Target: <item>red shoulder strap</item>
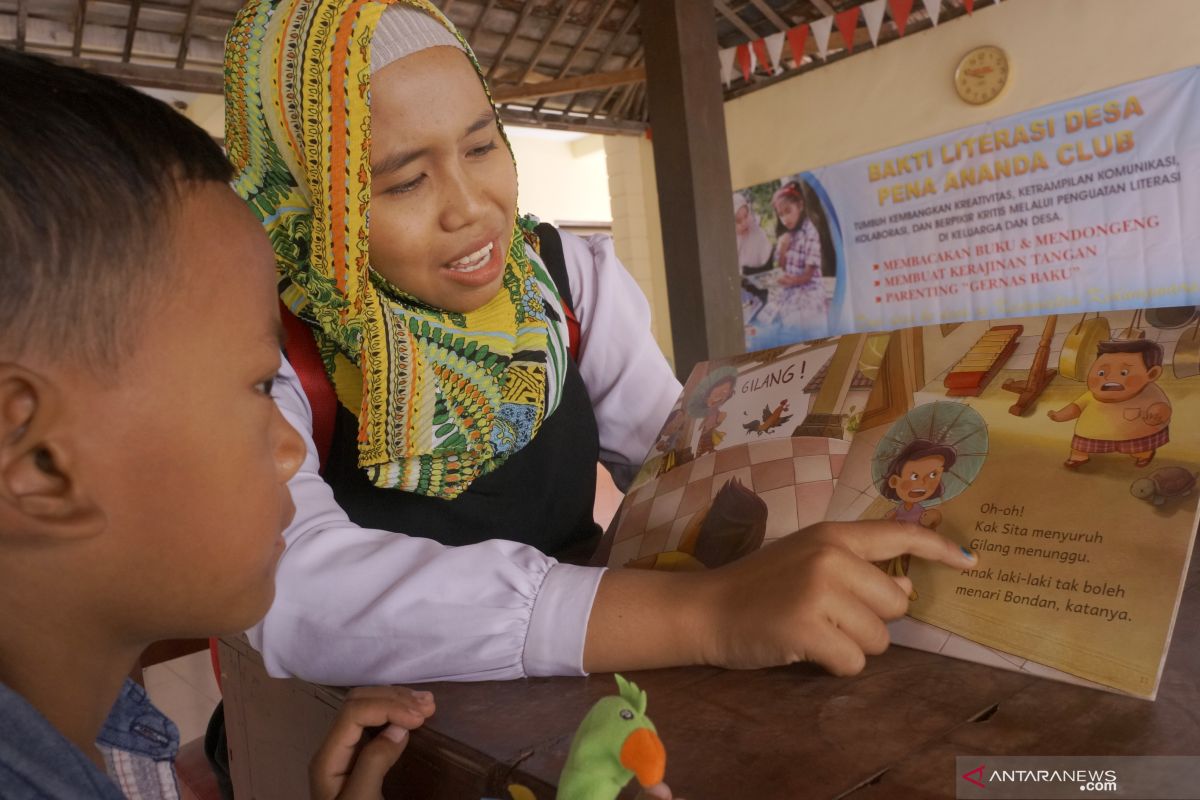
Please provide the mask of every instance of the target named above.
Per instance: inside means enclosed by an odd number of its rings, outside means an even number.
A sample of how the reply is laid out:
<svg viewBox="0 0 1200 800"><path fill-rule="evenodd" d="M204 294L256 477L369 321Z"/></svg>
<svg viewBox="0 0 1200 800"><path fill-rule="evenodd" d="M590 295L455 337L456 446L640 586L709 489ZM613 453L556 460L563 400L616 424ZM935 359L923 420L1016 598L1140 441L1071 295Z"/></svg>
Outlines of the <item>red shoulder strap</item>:
<svg viewBox="0 0 1200 800"><path fill-rule="evenodd" d="M322 470L327 461L333 438L337 399L332 383L326 371L311 330L281 302L281 315L286 336L285 348L288 360L297 372L303 390L312 408L313 416L313 437Z"/></svg>
<svg viewBox="0 0 1200 800"><path fill-rule="evenodd" d="M569 339L568 343L569 349L569 354L573 361L579 364L579 351L581 332L581 325L569 304L569 301L564 299L562 303L562 307L565 313Z"/></svg>

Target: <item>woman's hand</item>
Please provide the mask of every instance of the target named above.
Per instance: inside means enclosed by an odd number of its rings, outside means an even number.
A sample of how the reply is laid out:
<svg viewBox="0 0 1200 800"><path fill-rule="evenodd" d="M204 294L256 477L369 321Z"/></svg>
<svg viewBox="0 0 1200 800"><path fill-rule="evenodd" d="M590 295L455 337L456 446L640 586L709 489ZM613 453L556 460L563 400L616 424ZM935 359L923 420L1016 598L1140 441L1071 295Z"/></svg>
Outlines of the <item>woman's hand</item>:
<svg viewBox="0 0 1200 800"><path fill-rule="evenodd" d="M311 797L315 800L375 800L381 797L382 783L387 772L396 762L407 745L409 731L420 726L436 709L430 692L418 692L398 686L352 688L321 747L311 760L309 769ZM384 729L363 744L365 729L387 725Z"/></svg>
<svg viewBox="0 0 1200 800"><path fill-rule="evenodd" d="M866 655L880 653L890 644L885 622L906 614L912 585L907 577L892 578L873 565L908 553L962 570L977 565L977 559L947 538L914 524L882 520L814 525L771 544L731 564L708 572L672 573L638 570L610 570L603 575L589 621L584 656L584 669L601 672L699 664L736 668L759 668L812 660L837 675L851 675L864 668Z"/></svg>
<svg viewBox="0 0 1200 800"><path fill-rule="evenodd" d="M864 668L867 655L883 653L890 641L885 623L906 614L912 585L907 577L890 577L873 565L908 553L962 570L976 565L976 558L948 539L918 525L891 521L869 521L852 523L820 523L778 541L711 573L713 582L707 602L711 616L704 660L708 664L737 668L753 668L804 661L814 661L836 675L854 675Z"/></svg>

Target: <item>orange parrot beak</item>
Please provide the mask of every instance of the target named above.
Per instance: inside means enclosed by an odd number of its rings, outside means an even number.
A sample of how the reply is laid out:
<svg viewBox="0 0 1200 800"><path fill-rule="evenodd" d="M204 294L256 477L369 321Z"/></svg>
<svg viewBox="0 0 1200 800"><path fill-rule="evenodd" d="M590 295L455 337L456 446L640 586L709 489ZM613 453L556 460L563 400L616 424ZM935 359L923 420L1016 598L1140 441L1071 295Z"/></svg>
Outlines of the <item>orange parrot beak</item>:
<svg viewBox="0 0 1200 800"><path fill-rule="evenodd" d="M620 763L627 769L634 772L641 787L649 787L662 782L664 777L666 756L664 747L658 736L648 728L639 728L629 735L622 745L620 753Z"/></svg>

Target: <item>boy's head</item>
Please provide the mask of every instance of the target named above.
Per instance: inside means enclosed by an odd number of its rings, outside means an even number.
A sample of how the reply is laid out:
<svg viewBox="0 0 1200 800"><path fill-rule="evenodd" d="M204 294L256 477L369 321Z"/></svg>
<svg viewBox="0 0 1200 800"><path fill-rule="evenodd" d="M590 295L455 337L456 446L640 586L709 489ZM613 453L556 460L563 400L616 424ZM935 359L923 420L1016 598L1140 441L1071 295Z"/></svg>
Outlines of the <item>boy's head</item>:
<svg viewBox="0 0 1200 800"><path fill-rule="evenodd" d="M225 184L231 171L207 134L158 101L104 78L0 49L0 341L0 583L34 595L29 603L80 614L79 624L104 625L131 641L236 630L254 623L269 607L282 530L293 514L286 484L304 455L302 442L271 401L269 383L279 366L279 328L272 251L255 219Z"/></svg>
<svg viewBox="0 0 1200 800"><path fill-rule="evenodd" d="M1088 389L1096 399L1102 402L1120 402L1134 397L1162 374L1163 349L1157 342L1141 339L1102 341L1097 346L1097 357L1090 368L1087 380Z"/></svg>

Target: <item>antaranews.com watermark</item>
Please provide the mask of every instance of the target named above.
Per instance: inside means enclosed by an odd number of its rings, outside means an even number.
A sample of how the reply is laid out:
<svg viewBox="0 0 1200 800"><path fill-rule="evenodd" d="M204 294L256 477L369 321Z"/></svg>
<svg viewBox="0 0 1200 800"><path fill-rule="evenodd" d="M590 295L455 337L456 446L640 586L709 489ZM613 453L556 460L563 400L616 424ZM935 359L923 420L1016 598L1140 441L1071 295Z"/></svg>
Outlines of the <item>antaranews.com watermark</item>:
<svg viewBox="0 0 1200 800"><path fill-rule="evenodd" d="M956 758L956 798L963 800L986 798L997 800L1021 799L1054 800L1061 798L1138 798L1142 800L1194 800L1200 797L1200 756L1085 756L1065 757L1043 756L961 756Z"/></svg>

